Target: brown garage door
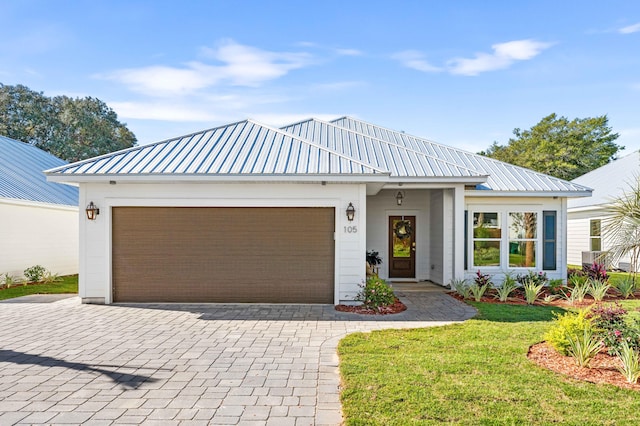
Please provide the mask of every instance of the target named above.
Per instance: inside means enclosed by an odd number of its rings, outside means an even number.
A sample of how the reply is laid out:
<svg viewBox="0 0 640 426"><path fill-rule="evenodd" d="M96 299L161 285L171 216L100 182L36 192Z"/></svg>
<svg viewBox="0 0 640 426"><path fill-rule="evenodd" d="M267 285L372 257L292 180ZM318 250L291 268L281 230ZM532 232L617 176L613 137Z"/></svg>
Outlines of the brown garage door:
<svg viewBox="0 0 640 426"><path fill-rule="evenodd" d="M112 213L112 251L114 302L250 302L273 303L334 303L334 208L222 208L114 207Z"/></svg>

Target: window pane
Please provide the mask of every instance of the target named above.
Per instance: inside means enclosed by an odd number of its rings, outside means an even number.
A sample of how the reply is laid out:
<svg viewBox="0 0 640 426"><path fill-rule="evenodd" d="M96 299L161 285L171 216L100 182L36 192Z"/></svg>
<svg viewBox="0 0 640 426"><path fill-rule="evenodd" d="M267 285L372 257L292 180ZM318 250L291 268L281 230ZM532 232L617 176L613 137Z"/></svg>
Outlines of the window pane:
<svg viewBox="0 0 640 426"><path fill-rule="evenodd" d="M591 251L601 251L601 238L591 238Z"/></svg>
<svg viewBox="0 0 640 426"><path fill-rule="evenodd" d="M473 225L474 229L474 238L501 238L501 228L498 213L492 212L476 212L473 217L474 223Z"/></svg>
<svg viewBox="0 0 640 426"><path fill-rule="evenodd" d="M536 241L511 241L509 245L509 267L536 267L535 256Z"/></svg>
<svg viewBox="0 0 640 426"><path fill-rule="evenodd" d="M601 235L601 222L600 218L595 220L591 220L590 223L590 236L593 237L600 237Z"/></svg>
<svg viewBox="0 0 640 426"><path fill-rule="evenodd" d="M500 266L500 241L475 241L474 244L473 260L474 266Z"/></svg>
<svg viewBox="0 0 640 426"><path fill-rule="evenodd" d="M509 213L509 220L510 226L509 231L510 239L532 239L536 238L537 228L537 213L527 212L522 213L518 212L519 213Z"/></svg>

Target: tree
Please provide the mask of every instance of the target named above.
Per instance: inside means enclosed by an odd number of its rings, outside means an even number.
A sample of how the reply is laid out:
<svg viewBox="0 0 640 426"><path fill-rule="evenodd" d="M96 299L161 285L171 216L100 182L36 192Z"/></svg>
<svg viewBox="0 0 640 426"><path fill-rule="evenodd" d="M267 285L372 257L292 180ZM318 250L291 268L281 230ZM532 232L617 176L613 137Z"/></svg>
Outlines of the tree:
<svg viewBox="0 0 640 426"><path fill-rule="evenodd" d="M575 119L570 121L565 117L559 117L554 113L543 119L529 130L513 129L514 138L510 138L506 146L494 142L488 149L480 154L505 162L524 167L563 179L570 180L582 175L603 165L614 159L616 154L625 147L617 145L614 141L619 137L619 133L612 133L612 129L608 125L608 119L606 115L593 118Z"/></svg>
<svg viewBox="0 0 640 426"><path fill-rule="evenodd" d="M630 258L631 269L633 272L633 278L635 282L638 265L640 258L640 179L636 178L635 185L631 185L630 191L615 199L611 202L607 209L610 216L605 220L603 228L603 234L606 238L608 247L606 256L607 260L615 264L623 257L628 255Z"/></svg>
<svg viewBox="0 0 640 426"><path fill-rule="evenodd" d="M137 138L124 124L118 121L116 113L102 101L93 97L73 98L65 96L47 97L22 85L12 86L0 84L0 134L29 143L67 161L76 161L134 146Z"/></svg>

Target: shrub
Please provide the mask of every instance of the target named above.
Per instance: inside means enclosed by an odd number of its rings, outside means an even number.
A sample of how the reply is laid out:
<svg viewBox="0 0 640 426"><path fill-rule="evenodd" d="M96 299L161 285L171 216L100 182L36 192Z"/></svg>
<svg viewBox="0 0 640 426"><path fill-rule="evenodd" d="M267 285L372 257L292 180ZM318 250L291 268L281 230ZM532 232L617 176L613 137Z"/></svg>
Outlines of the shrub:
<svg viewBox="0 0 640 426"><path fill-rule="evenodd" d="M386 281L376 276L368 278L361 286L362 290L357 294L355 300L361 302L368 308L378 308L385 306L392 305L396 300L395 294L390 286L386 282Z"/></svg>
<svg viewBox="0 0 640 426"><path fill-rule="evenodd" d="M591 279L606 282L608 281L608 275L605 266L601 263L595 262L590 265L583 265L583 271L586 276Z"/></svg>
<svg viewBox="0 0 640 426"><path fill-rule="evenodd" d="M50 284L63 281L62 278L60 278L58 274L54 274L50 271L46 271L43 276L41 281L45 284Z"/></svg>
<svg viewBox="0 0 640 426"><path fill-rule="evenodd" d="M591 320L586 317L586 311L581 310L577 312L567 312L561 315L556 315L552 325L547 332L544 337L547 342L560 353L564 355L568 355L569 341L567 336L572 336L574 339L586 329L592 330Z"/></svg>
<svg viewBox="0 0 640 426"><path fill-rule="evenodd" d="M450 287L456 291L456 293L457 293L463 297L463 299L469 299L470 297L470 291L469 286L466 280L462 279L463 280L451 280L450 285Z"/></svg>
<svg viewBox="0 0 640 426"><path fill-rule="evenodd" d="M29 282L40 282L47 271L43 266L39 265L35 265L24 270L24 275L28 283Z"/></svg>
<svg viewBox="0 0 640 426"><path fill-rule="evenodd" d="M526 281L523 286L525 297L526 302L530 305L534 304L537 300L544 286L544 283L537 283L532 280L530 281Z"/></svg>
<svg viewBox="0 0 640 426"><path fill-rule="evenodd" d="M625 299L629 297L634 294L635 290L635 283L632 277L628 276L614 283L613 286Z"/></svg>
<svg viewBox="0 0 640 426"><path fill-rule="evenodd" d="M565 290L561 290L561 297L562 297L572 304L574 304L576 301L582 303L589 289L589 285L587 279L582 276L574 275L569 279L570 286Z"/></svg>
<svg viewBox="0 0 640 426"><path fill-rule="evenodd" d="M511 274L506 274L502 285L498 287L494 287L496 291L498 299L503 302L507 301L509 296L517 287L517 283Z"/></svg>
<svg viewBox="0 0 640 426"><path fill-rule="evenodd" d="M595 336L592 330L584 329L582 333L577 336L567 335L567 339L569 343L568 354L573 357L579 367L588 367L590 362L597 354L602 346L602 341Z"/></svg>
<svg viewBox="0 0 640 426"><path fill-rule="evenodd" d="M617 354L618 358L623 366L618 369L624 376L629 383L635 384L640 376L640 363L638 351L631 347L627 342L623 342Z"/></svg>
<svg viewBox="0 0 640 426"><path fill-rule="evenodd" d="M586 313L586 317L591 320L594 330L601 339L607 348L610 355L618 353L623 342L634 348L640 348L640 336L638 332L637 325L633 320L627 318L627 311L617 303L612 305L605 305L599 304L594 306Z"/></svg>
<svg viewBox="0 0 640 426"><path fill-rule="evenodd" d="M546 285L548 281L548 277L547 277L545 272L540 272L536 273L535 271L529 270L527 274L518 274L516 278L519 284L524 286L525 283L529 282L533 282L536 284L541 284Z"/></svg>
<svg viewBox="0 0 640 426"><path fill-rule="evenodd" d="M472 295L473 293L474 301L479 302L486 291L488 287L492 285L491 276L487 274L482 274L480 270L478 270L474 279L474 283L469 286L469 290Z"/></svg>
<svg viewBox="0 0 640 426"><path fill-rule="evenodd" d="M0 286L5 286L3 287L9 288L21 282L19 278L8 273L4 273L6 274L0 275Z"/></svg>
<svg viewBox="0 0 640 426"><path fill-rule="evenodd" d="M549 292L552 294L557 295L561 294L562 291L564 287L564 283L562 279L550 279L548 283Z"/></svg>
<svg viewBox="0 0 640 426"><path fill-rule="evenodd" d="M589 279L589 283L588 285L587 292L593 297L595 301L599 302L603 300L611 286L605 281L598 280L594 279Z"/></svg>

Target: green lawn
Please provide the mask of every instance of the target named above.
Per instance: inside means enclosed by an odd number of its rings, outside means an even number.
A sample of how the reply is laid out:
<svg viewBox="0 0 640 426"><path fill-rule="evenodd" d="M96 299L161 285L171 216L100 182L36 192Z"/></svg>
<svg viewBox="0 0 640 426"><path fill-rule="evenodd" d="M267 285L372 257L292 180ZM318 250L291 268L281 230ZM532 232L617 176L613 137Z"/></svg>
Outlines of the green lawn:
<svg viewBox="0 0 640 426"><path fill-rule="evenodd" d="M4 300L27 295L38 294L50 294L73 293L78 293L78 275L61 276L62 281L50 284L38 284L23 286L25 285L19 284L15 285L7 289L6 288L0 289L0 300Z"/></svg>
<svg viewBox="0 0 640 426"><path fill-rule="evenodd" d="M407 330L387 330L349 335L339 343L340 367L343 382L342 403L347 425L398 425L450 423L459 424L545 424L555 423L580 425L593 424L637 424L640 410L640 393L611 386L596 385L572 380L538 367L526 358L528 347L540 341L557 308L473 303L480 313L476 319L452 326Z"/></svg>

